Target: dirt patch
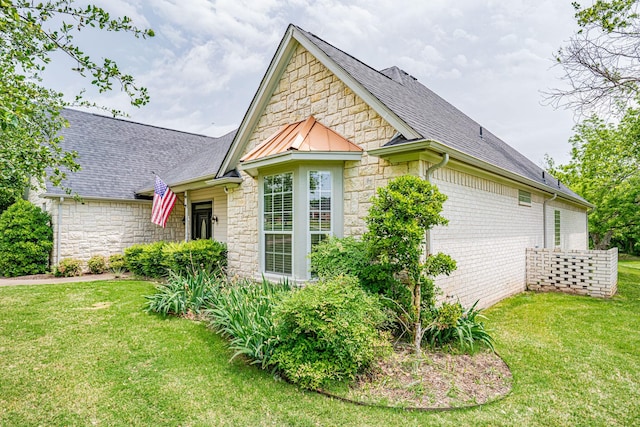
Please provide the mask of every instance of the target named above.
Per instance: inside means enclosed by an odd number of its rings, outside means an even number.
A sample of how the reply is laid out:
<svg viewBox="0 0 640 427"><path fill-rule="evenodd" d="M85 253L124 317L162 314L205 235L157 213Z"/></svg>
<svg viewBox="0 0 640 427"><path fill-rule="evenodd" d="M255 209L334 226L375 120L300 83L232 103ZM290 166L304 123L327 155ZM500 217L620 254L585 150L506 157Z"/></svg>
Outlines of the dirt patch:
<svg viewBox="0 0 640 427"><path fill-rule="evenodd" d="M339 397L366 404L403 408L436 409L455 408L487 403L507 395L511 389L512 376L508 367L500 357L491 351L481 351L473 355L455 355L442 352L425 352L419 361L408 347L400 347L395 349L392 356L378 364L373 373L360 379L346 390L334 390L329 393Z"/></svg>

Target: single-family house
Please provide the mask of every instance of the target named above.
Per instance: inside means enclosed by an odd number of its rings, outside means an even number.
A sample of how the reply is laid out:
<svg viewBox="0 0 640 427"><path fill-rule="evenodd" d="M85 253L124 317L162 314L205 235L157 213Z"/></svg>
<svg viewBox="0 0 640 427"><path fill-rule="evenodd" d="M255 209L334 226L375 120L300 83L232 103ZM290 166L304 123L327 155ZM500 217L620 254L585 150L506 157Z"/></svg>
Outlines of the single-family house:
<svg viewBox="0 0 640 427"><path fill-rule="evenodd" d="M103 139L88 142L87 151L100 150L85 170L87 174L104 176L102 183L79 175L70 186L99 192L91 198L81 190L85 206L47 189L53 216L61 209L58 228L69 232L53 230L57 237L78 241L69 245L58 242L58 255L83 257L98 229L108 229L100 239L104 246L120 250L124 241L121 217L136 216L136 240L212 237L228 243L229 275L310 280L308 255L313 246L328 236L361 236L365 231L364 220L376 189L398 175L412 174L429 180L448 196L443 213L450 221L448 226L435 228L428 237L429 252L447 252L458 262L458 269L450 276L436 280L445 295L455 297L468 306L479 299L482 307L525 289L525 250L531 248L587 249L587 211L591 205L503 141L396 66L377 71L315 35L290 24L236 133L216 139L192 135L78 113L82 128L73 140L97 138L92 127L108 120L115 129ZM175 210L166 231L147 224L151 202L140 199L153 193L149 152L165 163L154 168L180 198L183 206ZM100 146L135 128L150 137L139 144L134 136L110 153ZM128 183L126 190L116 183L120 178ZM213 232L203 231L212 222Z"/></svg>

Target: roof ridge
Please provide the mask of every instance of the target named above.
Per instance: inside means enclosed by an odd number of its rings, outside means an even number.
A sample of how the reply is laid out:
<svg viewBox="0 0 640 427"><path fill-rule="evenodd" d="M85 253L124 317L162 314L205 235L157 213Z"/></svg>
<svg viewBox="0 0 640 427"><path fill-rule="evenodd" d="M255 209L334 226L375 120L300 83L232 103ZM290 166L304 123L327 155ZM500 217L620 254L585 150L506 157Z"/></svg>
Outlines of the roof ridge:
<svg viewBox="0 0 640 427"><path fill-rule="evenodd" d="M62 110L72 111L71 112L94 116L103 119L108 119L130 124L149 127L157 129L180 133L188 135L198 136L208 138L218 139L224 137L235 130L230 131L223 135L219 136L213 136L205 135L200 133L190 132L166 127L144 123L126 119L121 117L114 117L76 109L66 107Z"/></svg>
<svg viewBox="0 0 640 427"><path fill-rule="evenodd" d="M363 65L373 71L390 80L399 85L404 86L386 75L379 70L378 70L349 53L334 45L328 42L322 38L311 32L305 30L298 26L294 24L289 24L306 34L310 35L324 43L325 43L335 49L347 56Z"/></svg>

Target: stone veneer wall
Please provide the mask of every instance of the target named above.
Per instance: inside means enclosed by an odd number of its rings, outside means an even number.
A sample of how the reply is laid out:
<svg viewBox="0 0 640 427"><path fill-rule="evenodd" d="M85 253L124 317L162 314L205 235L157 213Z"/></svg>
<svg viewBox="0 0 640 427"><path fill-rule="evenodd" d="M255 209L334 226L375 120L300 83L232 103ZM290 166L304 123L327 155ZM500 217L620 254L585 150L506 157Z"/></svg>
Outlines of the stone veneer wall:
<svg viewBox="0 0 640 427"><path fill-rule="evenodd" d="M486 307L509 295L525 290L525 251L527 247L542 246L543 238L542 213L543 194L532 191L532 207L518 206L518 188L530 191L530 189L445 168L435 172L434 181L449 198L445 205L445 216L451 220L449 227L441 227L433 232L435 249L451 254L458 262L458 270L450 277L438 279L437 283L447 295L458 298L467 306L480 299L480 306ZM396 131L361 99L302 47L297 48L251 137L243 155L268 138L283 125L302 120L311 115L365 150L361 161L344 162L344 235L359 237L365 232L365 218L376 188L386 185L389 179L404 174L419 175L429 164L417 161L394 164L380 158L369 156L366 151L379 147L392 138ZM231 274L254 277L259 275L258 197L257 180L242 172L243 180L242 186L229 191L228 208L229 269ZM563 211L562 220L572 229L583 233L566 240L569 249L583 249L586 244L586 215L570 215L572 206L552 201Z"/></svg>
<svg viewBox="0 0 640 427"><path fill-rule="evenodd" d="M51 200L49 212L52 218L54 237L54 247L52 257L52 263L64 258L71 257L86 261L92 256L98 254L107 256L117 253L123 253L124 249L134 244L143 243L149 243L160 240L173 241L180 241L184 239L184 226L181 222L185 212L182 204L178 201L175 206L164 229L151 222L151 202L127 201L104 201L86 200L82 203L72 200L65 200L62 204L62 212L60 224L58 222L58 200ZM56 240L60 237L60 254L57 253L58 246ZM60 226L60 236L57 232Z"/></svg>
<svg viewBox="0 0 640 427"><path fill-rule="evenodd" d="M617 270L618 252L616 248L605 251L590 250L572 251L559 251L548 249L530 249L526 251L527 273L527 286L529 290L546 291L557 291L574 294L587 295L597 297L611 297L616 293L618 280Z"/></svg>
<svg viewBox="0 0 640 427"><path fill-rule="evenodd" d="M391 139L396 131L361 99L302 46L298 46L285 70L262 116L253 132L243 155L268 138L283 125L303 120L312 115L321 123L329 127L365 150L376 149ZM252 277L259 275L258 220L258 197L257 180L242 172L243 180L242 186L229 191L228 208L229 273ZM390 177L410 172L417 173L417 162L394 166L384 160L368 156L365 151L361 160L346 162L344 173L344 235L361 236L364 232L364 218L369 207L369 200L377 187L385 185Z"/></svg>

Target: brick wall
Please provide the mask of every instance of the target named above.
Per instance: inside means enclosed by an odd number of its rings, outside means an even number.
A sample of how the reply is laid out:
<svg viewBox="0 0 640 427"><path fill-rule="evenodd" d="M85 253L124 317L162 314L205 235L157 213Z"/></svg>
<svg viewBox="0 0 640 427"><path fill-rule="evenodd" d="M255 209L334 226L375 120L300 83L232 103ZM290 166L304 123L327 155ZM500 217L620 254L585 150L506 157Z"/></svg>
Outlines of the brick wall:
<svg viewBox="0 0 640 427"><path fill-rule="evenodd" d="M616 293L618 280L617 271L618 252L616 247L607 251L585 250L563 251L547 249L530 249L526 251L527 275L527 286L529 290L546 291L554 291L598 297L610 297Z"/></svg>
<svg viewBox="0 0 640 427"><path fill-rule="evenodd" d="M449 167L435 171L432 181L448 198L444 205L443 214L449 221L448 226L435 228L432 232L433 252L441 251L450 255L457 261L457 269L451 276L437 278L436 283L443 291L443 298L459 299L467 307L477 301L481 307L487 307L508 296L524 291L526 287L526 248L543 247L543 201L550 196L516 184L476 175ZM547 207L547 216L553 218L553 209L561 210L562 230L572 231L571 236L563 240L568 249L586 249L586 214L584 208L581 214L577 213L578 208L563 202L557 202L552 208L550 202ZM532 206L520 206L518 200L518 189L532 191ZM547 224L551 229L551 244L553 244L553 219Z"/></svg>

